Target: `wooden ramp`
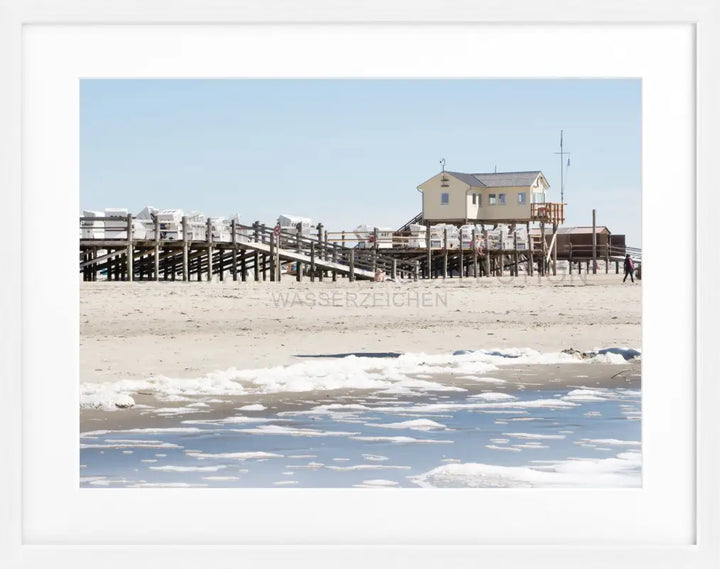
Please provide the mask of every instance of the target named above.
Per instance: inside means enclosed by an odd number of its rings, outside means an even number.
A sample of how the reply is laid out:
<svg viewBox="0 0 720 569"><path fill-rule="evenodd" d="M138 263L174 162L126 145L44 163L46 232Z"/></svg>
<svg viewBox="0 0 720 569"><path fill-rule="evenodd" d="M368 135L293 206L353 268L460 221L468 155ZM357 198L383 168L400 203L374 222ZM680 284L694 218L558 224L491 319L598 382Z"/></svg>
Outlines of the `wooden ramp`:
<svg viewBox="0 0 720 569"><path fill-rule="evenodd" d="M276 254L281 261L287 261L306 264L308 267L313 266L321 270L336 271L339 273L348 275L352 272L355 278L362 278L372 280L375 278L375 273L371 270L366 269L338 262L317 258L313 255L308 255L303 252L292 251L288 249L278 248L277 249L271 248L270 244L261 242L241 242L236 245L241 249L255 251L269 255Z"/></svg>

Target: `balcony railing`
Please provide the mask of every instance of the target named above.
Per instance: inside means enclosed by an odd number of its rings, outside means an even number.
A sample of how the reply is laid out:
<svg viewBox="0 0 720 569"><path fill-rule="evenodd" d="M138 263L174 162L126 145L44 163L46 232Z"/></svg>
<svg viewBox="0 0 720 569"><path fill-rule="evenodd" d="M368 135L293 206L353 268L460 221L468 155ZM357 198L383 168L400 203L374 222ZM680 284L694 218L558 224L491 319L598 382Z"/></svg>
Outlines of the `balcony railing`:
<svg viewBox="0 0 720 569"><path fill-rule="evenodd" d="M560 203L531 203L531 220L546 223L555 223L560 224L564 223L564 204Z"/></svg>

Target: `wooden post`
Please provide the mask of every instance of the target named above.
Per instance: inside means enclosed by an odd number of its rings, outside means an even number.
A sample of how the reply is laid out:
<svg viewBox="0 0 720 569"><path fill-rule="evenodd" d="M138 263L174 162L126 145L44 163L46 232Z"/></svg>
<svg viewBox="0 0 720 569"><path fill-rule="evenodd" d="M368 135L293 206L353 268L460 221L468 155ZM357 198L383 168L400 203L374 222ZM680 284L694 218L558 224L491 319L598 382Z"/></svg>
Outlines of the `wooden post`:
<svg viewBox="0 0 720 569"><path fill-rule="evenodd" d="M276 256L277 278L277 282L281 282L282 269L282 265L280 252L281 246L281 234L278 234L277 238L276 247Z"/></svg>
<svg viewBox="0 0 720 569"><path fill-rule="evenodd" d="M132 214L127 214L127 252L126 256L127 262L126 261L127 273L127 280L132 282L134 274L133 258L134 254L133 237L132 218Z"/></svg>
<svg viewBox="0 0 720 569"><path fill-rule="evenodd" d="M462 232L459 232L459 278L463 279L464 275L464 262L463 247Z"/></svg>
<svg viewBox="0 0 720 569"><path fill-rule="evenodd" d="M333 242L333 246L332 259L333 263L337 263L337 243ZM336 269L332 269L332 282L336 282L337 280L337 273Z"/></svg>
<svg viewBox="0 0 720 569"><path fill-rule="evenodd" d="M323 227L324 227L322 223L317 223L317 238L318 246L315 250L319 260L323 260L323 246L322 248L323 242Z"/></svg>
<svg viewBox="0 0 720 569"><path fill-rule="evenodd" d="M558 227L558 223L554 221L553 226L553 242L554 242L552 254L553 260L552 268L553 276L557 276L557 262L558 240L557 235Z"/></svg>
<svg viewBox="0 0 720 569"><path fill-rule="evenodd" d="M608 236L608 242L606 242L605 249L605 273L608 274L609 270L609 264L610 260L609 251L609 240L610 236Z"/></svg>
<svg viewBox="0 0 720 569"><path fill-rule="evenodd" d="M355 278L354 273L354 266L355 252L352 248L349 252L349 278L350 282L354 282Z"/></svg>
<svg viewBox="0 0 720 569"><path fill-rule="evenodd" d="M499 263L499 267L498 271L500 276L502 277L504 273L505 251L505 240L502 235L502 231L500 231L500 246Z"/></svg>
<svg viewBox="0 0 720 569"><path fill-rule="evenodd" d="M253 266L254 273L254 278L255 282L259 282L259 269L260 255L258 251L254 251L254 268ZM259 222L255 221L253 224L253 239L255 243L259 243Z"/></svg>
<svg viewBox="0 0 720 569"><path fill-rule="evenodd" d="M241 270L241 278L242 282L246 282L247 278L246 257L246 253L243 249L240 253L241 257L240 256Z"/></svg>
<svg viewBox="0 0 720 569"><path fill-rule="evenodd" d="M391 277L395 282L397 279L397 259L393 257L392 262L392 268Z"/></svg>
<svg viewBox="0 0 720 569"><path fill-rule="evenodd" d="M296 266L296 281L298 282L302 282L303 264L301 261L297 261Z"/></svg>
<svg viewBox="0 0 720 569"><path fill-rule="evenodd" d="M232 273L233 281L237 281L237 256L236 225L236 221L234 218L231 222L231 236L233 249L232 250Z"/></svg>
<svg viewBox="0 0 720 569"><path fill-rule="evenodd" d="M485 276L488 277L490 276L490 249L489 234L487 230L483 229L484 233L485 243Z"/></svg>
<svg viewBox="0 0 720 569"><path fill-rule="evenodd" d="M209 217L206 221L206 232L207 254L208 258L207 279L208 283L212 280L213 266L213 249L212 242L213 244L212 233L212 222Z"/></svg>
<svg viewBox="0 0 720 569"><path fill-rule="evenodd" d="M430 225L426 225L426 237L427 259L427 271L426 278L430 279L432 276L431 272L432 268L432 259L431 236L431 232Z"/></svg>
<svg viewBox="0 0 720 569"><path fill-rule="evenodd" d="M417 281L419 277L420 265L419 261L416 260L415 262L414 273L414 281Z"/></svg>
<svg viewBox="0 0 720 569"><path fill-rule="evenodd" d="M153 214L154 236L154 240L155 244L154 247L154 280L159 282L160 262L159 264L160 248L159 223L157 215Z"/></svg>
<svg viewBox="0 0 720 569"><path fill-rule="evenodd" d="M478 278L478 265L477 260L478 262L477 243L477 231L475 227L473 227L472 234L473 261L473 274L474 278Z"/></svg>
<svg viewBox="0 0 720 569"><path fill-rule="evenodd" d="M519 276L519 266L518 247L518 243L517 232L515 231L513 232L514 250L514 276L517 277Z"/></svg>
<svg viewBox="0 0 720 569"><path fill-rule="evenodd" d="M596 211L594 208L592 211L592 232L593 230L592 239L592 252L593 274L597 274L597 246L596 223Z"/></svg>
<svg viewBox="0 0 720 569"><path fill-rule="evenodd" d="M544 221L541 221L540 227L541 237L541 251L542 257L539 269L540 275L545 277L546 271L546 259L547 245L545 235L545 226Z"/></svg>
<svg viewBox="0 0 720 569"><path fill-rule="evenodd" d="M571 241L569 244L569 257L568 264L569 274L572 274L573 253L573 246Z"/></svg>
<svg viewBox="0 0 720 569"><path fill-rule="evenodd" d="M448 230L446 227L444 230L444 245L443 268L443 278L447 278L448 274Z"/></svg>
<svg viewBox="0 0 720 569"><path fill-rule="evenodd" d="M183 264L182 268L183 274L183 281L189 281L189 271L188 230L188 220L187 216L183 216L182 219L183 247Z"/></svg>
<svg viewBox="0 0 720 569"><path fill-rule="evenodd" d="M311 241L310 246L310 276L311 282L314 282L315 278L315 243Z"/></svg>
<svg viewBox="0 0 720 569"><path fill-rule="evenodd" d="M615 264L616 274L619 274L619 262L617 261L615 261Z"/></svg>
<svg viewBox="0 0 720 569"><path fill-rule="evenodd" d="M344 230L342 232L342 247L345 248L346 246L346 234Z"/></svg>
<svg viewBox="0 0 720 569"><path fill-rule="evenodd" d="M262 258L262 280L265 281L267 280L267 255L263 253ZM263 243L265 242L266 228L265 224L260 224L260 242Z"/></svg>
<svg viewBox="0 0 720 569"><path fill-rule="evenodd" d="M270 272L270 281L274 283L277 279L276 254L275 253L275 235L273 231L269 242Z"/></svg>
<svg viewBox="0 0 720 569"><path fill-rule="evenodd" d="M530 232L530 225L528 222L527 226L528 242L528 268L527 268L529 276L534 276L534 241L533 237Z"/></svg>

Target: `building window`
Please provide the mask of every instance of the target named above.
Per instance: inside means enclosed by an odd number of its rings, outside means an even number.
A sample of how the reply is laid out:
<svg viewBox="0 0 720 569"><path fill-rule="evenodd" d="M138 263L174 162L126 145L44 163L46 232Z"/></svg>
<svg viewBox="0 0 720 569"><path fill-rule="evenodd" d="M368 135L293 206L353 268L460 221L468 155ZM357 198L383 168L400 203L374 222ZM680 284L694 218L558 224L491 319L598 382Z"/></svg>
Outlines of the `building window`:
<svg viewBox="0 0 720 569"><path fill-rule="evenodd" d="M473 205L477 205L477 195L478 194L474 193L472 195L472 203Z"/></svg>
<svg viewBox="0 0 720 569"><path fill-rule="evenodd" d="M504 193L500 193L499 196L499 204L501 205L505 205L506 203L506 194Z"/></svg>
<svg viewBox="0 0 720 569"><path fill-rule="evenodd" d="M489 194L489 205L496 205L496 194L491 194L493 193Z"/></svg>
<svg viewBox="0 0 720 569"><path fill-rule="evenodd" d="M448 205L449 203L449 193L445 192L443 193L441 193L441 205Z"/></svg>
<svg viewBox="0 0 720 569"><path fill-rule="evenodd" d="M522 193L518 193L518 203L521 204L525 204L526 202L526 194L521 192Z"/></svg>

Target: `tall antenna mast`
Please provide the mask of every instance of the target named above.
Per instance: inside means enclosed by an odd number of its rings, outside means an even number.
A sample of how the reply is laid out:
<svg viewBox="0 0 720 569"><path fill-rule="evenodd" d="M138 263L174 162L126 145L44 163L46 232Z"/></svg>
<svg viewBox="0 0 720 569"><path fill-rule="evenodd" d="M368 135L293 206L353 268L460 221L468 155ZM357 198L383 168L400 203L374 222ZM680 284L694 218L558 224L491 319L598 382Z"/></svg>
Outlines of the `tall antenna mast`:
<svg viewBox="0 0 720 569"><path fill-rule="evenodd" d="M571 154L568 152L564 152L563 147L563 130L561 130L560 139L560 152L554 153L560 155L560 163L561 185L561 203L564 203L564 157L565 155L569 156ZM568 166L569 164L569 157L568 159Z"/></svg>
<svg viewBox="0 0 720 569"><path fill-rule="evenodd" d="M445 167L446 161L443 157L440 161L441 166L442 164L442 168L443 174L445 171Z"/></svg>

